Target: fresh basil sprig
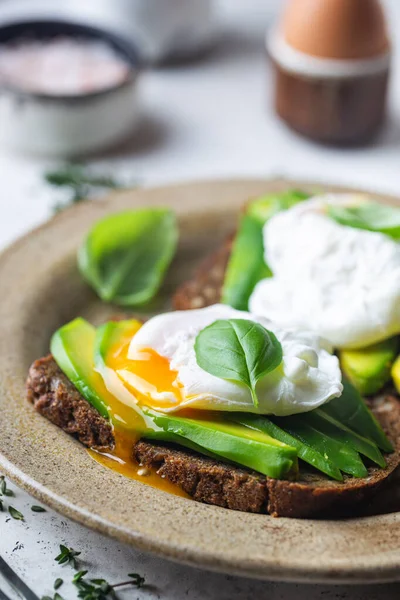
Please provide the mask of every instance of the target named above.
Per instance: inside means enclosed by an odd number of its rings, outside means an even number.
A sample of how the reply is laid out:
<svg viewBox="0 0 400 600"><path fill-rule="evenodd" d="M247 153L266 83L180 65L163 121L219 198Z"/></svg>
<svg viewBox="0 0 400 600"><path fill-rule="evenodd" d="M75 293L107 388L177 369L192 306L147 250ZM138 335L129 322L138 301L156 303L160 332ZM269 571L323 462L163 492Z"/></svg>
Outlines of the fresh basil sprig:
<svg viewBox="0 0 400 600"><path fill-rule="evenodd" d="M282 361L282 346L274 334L255 322L243 319L230 319L228 320L218 320L200 331L195 340L195 351L197 363L201 368L214 376L247 386L251 392L253 403L257 408L258 402L255 387L259 379L279 366Z"/></svg>
<svg viewBox="0 0 400 600"><path fill-rule="evenodd" d="M95 290L102 300L125 306L141 305L151 300L157 292L176 250L178 232L175 214L170 208L154 208L123 211L109 216L97 222L90 231L79 251L78 264L82 275Z"/></svg>
<svg viewBox="0 0 400 600"><path fill-rule="evenodd" d="M328 209L328 213L330 217L340 224L352 227L385 234L397 240L400 240L400 208L377 203L375 202L366 201L354 206L345 206L329 205Z"/></svg>

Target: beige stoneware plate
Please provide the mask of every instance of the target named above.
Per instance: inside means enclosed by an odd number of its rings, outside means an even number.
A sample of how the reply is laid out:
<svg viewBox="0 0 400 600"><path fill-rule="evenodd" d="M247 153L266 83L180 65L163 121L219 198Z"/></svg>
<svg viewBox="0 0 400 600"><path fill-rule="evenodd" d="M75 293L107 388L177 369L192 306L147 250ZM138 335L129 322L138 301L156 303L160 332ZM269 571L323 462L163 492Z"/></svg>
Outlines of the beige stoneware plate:
<svg viewBox="0 0 400 600"><path fill-rule="evenodd" d="M0 470L41 501L81 523L139 548L180 562L229 573L268 579L317 582L375 582L400 580L400 513L343 521L289 520L237 512L201 504L157 490L108 470L94 462L82 446L36 413L26 401L24 385L28 367L34 359L47 353L51 334L60 325L80 314L97 323L116 310L100 303L78 275L75 257L77 248L90 225L99 218L114 211L146 205L169 205L176 210L180 221L181 239L177 257L170 271L159 301L150 309L153 313L168 307L168 299L178 284L187 278L200 258L215 248L233 228L241 205L248 197L294 185L321 191L322 187L289 182L242 180L194 183L161 188L117 193L103 201L84 203L66 211L19 240L0 256L1 303L0 308Z"/></svg>

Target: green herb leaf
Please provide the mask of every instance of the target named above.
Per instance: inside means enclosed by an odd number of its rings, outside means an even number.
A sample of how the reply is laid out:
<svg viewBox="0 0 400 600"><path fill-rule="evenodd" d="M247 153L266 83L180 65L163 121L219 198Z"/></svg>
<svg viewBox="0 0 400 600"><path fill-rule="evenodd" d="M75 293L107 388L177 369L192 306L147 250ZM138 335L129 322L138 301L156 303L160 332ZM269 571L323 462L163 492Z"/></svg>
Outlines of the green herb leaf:
<svg viewBox="0 0 400 600"><path fill-rule="evenodd" d="M229 320L218 320L199 332L195 342L195 350L197 363L203 369L214 376L247 386L250 389L254 405L259 406L255 388L258 380L279 366L282 361L282 346L273 333L267 330L261 325L252 321L241 319L231 319Z"/></svg>
<svg viewBox="0 0 400 600"><path fill-rule="evenodd" d="M124 187L124 185L112 176L108 175L99 175L91 172L83 165L75 163L71 163L54 170L46 172L44 176L47 183L57 187L70 187L75 188L79 186L86 185L94 187L98 187L114 189Z"/></svg>
<svg viewBox="0 0 400 600"><path fill-rule="evenodd" d="M35 505L32 505L31 507L31 511L35 512L40 513L46 512L46 509L43 507Z"/></svg>
<svg viewBox="0 0 400 600"><path fill-rule="evenodd" d="M374 202L366 201L353 206L345 207L346 206L329 205L328 210L329 216L339 223L343 225L366 230L383 233L397 240L400 239L400 208Z"/></svg>
<svg viewBox="0 0 400 600"><path fill-rule="evenodd" d="M60 553L55 559L60 565L63 564L71 563L76 570L77 564L76 557L82 553L76 551L71 548L69 548L64 545L60 544Z"/></svg>
<svg viewBox="0 0 400 600"><path fill-rule="evenodd" d="M81 164L71 163L54 170L48 171L44 176L47 183L55 187L70 189L70 198L64 203L58 203L53 207L55 214L72 205L83 201L96 190L124 188L127 186L110 175L101 175L94 173ZM128 186L133 187L137 184L133 182Z"/></svg>
<svg viewBox="0 0 400 600"><path fill-rule="evenodd" d="M143 586L145 582L145 578L139 574L137 573L129 573L128 576L129 577L132 579L132 584L137 586L139 588L143 587Z"/></svg>
<svg viewBox="0 0 400 600"><path fill-rule="evenodd" d="M130 574L131 580L111 585L106 579L96 578L88 580L83 579L84 575L87 574L87 571L81 571L76 573L72 581L78 589L78 597L84 600L101 600L116 599L115 589L121 587L132 586L141 587L144 583L145 579L138 574Z"/></svg>
<svg viewBox="0 0 400 600"><path fill-rule="evenodd" d="M264 257L263 226L273 215L281 211L286 210L309 197L305 192L290 190L283 193L264 196L249 203L246 212L242 217L232 247L225 275L221 298L223 303L230 305L239 310L248 310L248 304L250 296L255 286L261 280L272 275L271 271L265 263Z"/></svg>
<svg viewBox="0 0 400 600"><path fill-rule="evenodd" d="M13 507L11 506L9 506L8 511L12 518L16 520L20 520L23 521L24 519L24 515L19 511Z"/></svg>
<svg viewBox="0 0 400 600"><path fill-rule="evenodd" d="M87 570L82 570L78 572L74 575L72 582L75 583L79 582L88 572Z"/></svg>
<svg viewBox="0 0 400 600"><path fill-rule="evenodd" d="M161 285L163 277L175 253L178 236L175 213L168 208L148 208L114 214L96 223L89 233L79 252L78 261L80 270L84 278L96 291L102 300L126 306L132 306L144 304L153 298Z"/></svg>
<svg viewBox="0 0 400 600"><path fill-rule="evenodd" d="M7 489L7 484L4 476L1 476L0 479L0 495L3 495L9 497L14 497L15 495L13 491L8 488Z"/></svg>
<svg viewBox="0 0 400 600"><path fill-rule="evenodd" d="M54 583L54 589L57 590L63 585L63 579L59 578L57 578Z"/></svg>

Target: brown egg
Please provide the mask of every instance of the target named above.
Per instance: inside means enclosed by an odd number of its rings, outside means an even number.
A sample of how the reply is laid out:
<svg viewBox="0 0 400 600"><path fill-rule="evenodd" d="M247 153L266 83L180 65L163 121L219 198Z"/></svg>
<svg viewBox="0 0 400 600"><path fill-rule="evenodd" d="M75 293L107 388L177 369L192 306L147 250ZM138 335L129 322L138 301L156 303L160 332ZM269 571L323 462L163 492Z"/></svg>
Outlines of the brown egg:
<svg viewBox="0 0 400 600"><path fill-rule="evenodd" d="M382 7L378 0L291 0L288 4L281 25L286 42L294 48L304 53L318 57L340 59L359 59L373 57L383 53L389 49L389 41Z"/></svg>

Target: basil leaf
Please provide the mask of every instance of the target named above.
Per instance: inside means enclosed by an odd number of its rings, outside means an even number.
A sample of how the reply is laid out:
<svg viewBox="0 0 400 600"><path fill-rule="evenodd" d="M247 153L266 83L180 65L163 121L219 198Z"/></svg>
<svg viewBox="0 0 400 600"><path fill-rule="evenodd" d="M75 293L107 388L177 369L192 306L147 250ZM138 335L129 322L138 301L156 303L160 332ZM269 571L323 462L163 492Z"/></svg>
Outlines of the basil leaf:
<svg viewBox="0 0 400 600"><path fill-rule="evenodd" d="M282 347L276 336L261 325L245 319L231 319L227 320L218 320L199 332L195 341L195 349L197 364L204 370L217 377L245 385L250 389L254 405L258 407L258 401L255 389L256 384L259 379L279 366L282 361Z"/></svg>
<svg viewBox="0 0 400 600"><path fill-rule="evenodd" d="M267 220L281 210L285 210L310 196L297 190L290 190L283 193L264 196L252 201L248 206L246 212L241 218L236 236L232 248L225 275L221 298L222 302L240 310L248 310L248 304L250 296L256 284L261 280L271 276L271 271L264 260L263 227Z"/></svg>
<svg viewBox="0 0 400 600"><path fill-rule="evenodd" d="M168 208L150 208L117 213L103 219L96 223L89 233L79 251L78 256L79 269L86 280L95 290L102 300L125 306L133 306L143 304L152 299L159 289L164 275L175 253L178 236L175 213Z"/></svg>
<svg viewBox="0 0 400 600"><path fill-rule="evenodd" d="M349 207L329 205L328 210L328 215L340 224L352 227L385 234L395 239L400 239L400 208L368 201L355 206Z"/></svg>

